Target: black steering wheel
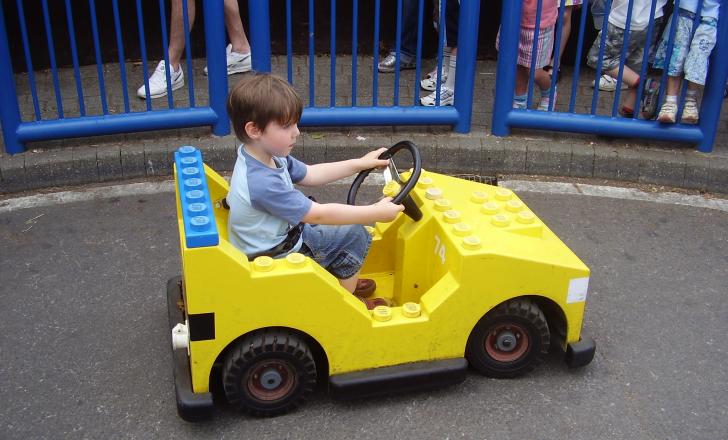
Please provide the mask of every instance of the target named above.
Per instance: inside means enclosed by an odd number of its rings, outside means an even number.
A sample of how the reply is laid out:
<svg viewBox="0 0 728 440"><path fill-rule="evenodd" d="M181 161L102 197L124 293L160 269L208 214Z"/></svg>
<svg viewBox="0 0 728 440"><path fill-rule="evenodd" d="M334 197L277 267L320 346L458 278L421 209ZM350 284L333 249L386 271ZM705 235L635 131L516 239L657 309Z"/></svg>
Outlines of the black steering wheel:
<svg viewBox="0 0 728 440"><path fill-rule="evenodd" d="M409 194L416 184L422 171L421 158L418 148L412 141L400 141L379 156L379 159L389 160L389 169L394 180L402 186L398 194L393 198L392 203L401 204L405 207L404 213L415 221L421 220L422 216L421 211ZM409 151L413 160L413 170L407 182L403 182L399 173L392 159L395 154L403 149ZM348 205L355 205L356 196L361 185L365 179L374 168L360 171L349 189L347 200Z"/></svg>

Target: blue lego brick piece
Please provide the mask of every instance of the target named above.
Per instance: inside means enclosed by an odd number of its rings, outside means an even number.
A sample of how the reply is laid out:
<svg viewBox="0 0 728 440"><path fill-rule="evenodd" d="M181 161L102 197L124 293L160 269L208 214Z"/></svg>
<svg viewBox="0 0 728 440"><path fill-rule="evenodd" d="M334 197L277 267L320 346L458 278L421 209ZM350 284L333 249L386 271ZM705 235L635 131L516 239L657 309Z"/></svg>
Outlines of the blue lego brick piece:
<svg viewBox="0 0 728 440"><path fill-rule="evenodd" d="M175 153L176 170L184 224L185 240L187 248L214 246L219 243L219 237L216 225L212 203L207 184L201 153L197 148L190 146L181 146Z"/></svg>

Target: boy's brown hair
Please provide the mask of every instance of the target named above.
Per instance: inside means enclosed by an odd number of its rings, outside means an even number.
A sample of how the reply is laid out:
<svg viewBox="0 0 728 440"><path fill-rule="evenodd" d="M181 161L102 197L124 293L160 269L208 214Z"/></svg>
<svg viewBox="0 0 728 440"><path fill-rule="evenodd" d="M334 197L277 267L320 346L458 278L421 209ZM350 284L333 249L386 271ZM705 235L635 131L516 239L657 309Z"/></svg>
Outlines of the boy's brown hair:
<svg viewBox="0 0 728 440"><path fill-rule="evenodd" d="M285 126L298 122L302 113L302 103L300 97L290 84L280 77L265 73L258 73L247 77L236 84L229 93L227 103L227 111L237 138L242 142L250 142L244 127L248 122L252 122L262 131L273 121Z"/></svg>

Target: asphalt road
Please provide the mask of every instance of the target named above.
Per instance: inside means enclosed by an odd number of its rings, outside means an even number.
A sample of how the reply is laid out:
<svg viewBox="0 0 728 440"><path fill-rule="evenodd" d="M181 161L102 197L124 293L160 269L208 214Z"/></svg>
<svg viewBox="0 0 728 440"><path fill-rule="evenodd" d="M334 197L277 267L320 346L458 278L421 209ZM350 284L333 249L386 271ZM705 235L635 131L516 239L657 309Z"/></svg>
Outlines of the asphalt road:
<svg viewBox="0 0 728 440"><path fill-rule="evenodd" d="M304 408L274 419L253 419L218 404L214 420L199 424L184 423L175 412L164 282L180 272L173 195L167 193L81 202L0 212L0 439L58 438L373 439L727 439L728 431L728 213L717 210L586 196L521 193L522 199L593 269L584 330L598 342L594 363L580 370L568 370L556 352L538 370L521 379L495 381L470 372L464 384L444 389L348 403L335 402L319 390ZM344 200L343 188L315 193L320 200Z"/></svg>

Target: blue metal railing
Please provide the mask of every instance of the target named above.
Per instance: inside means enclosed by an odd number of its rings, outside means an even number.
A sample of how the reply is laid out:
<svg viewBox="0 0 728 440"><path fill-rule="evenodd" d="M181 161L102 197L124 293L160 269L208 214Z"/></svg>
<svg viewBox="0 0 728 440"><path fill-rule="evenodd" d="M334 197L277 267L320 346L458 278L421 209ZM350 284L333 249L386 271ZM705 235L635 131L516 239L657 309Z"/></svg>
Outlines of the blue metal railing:
<svg viewBox="0 0 728 440"><path fill-rule="evenodd" d="M613 0L606 0L598 58L596 65L595 85L591 101L591 112L584 114L575 113L575 105L581 70L579 65L584 45L586 7L582 8L578 33L577 60L572 79L572 85L568 110L564 112L554 111L559 57L559 46L563 17L564 0L559 0L561 7L559 23L556 27L555 60L551 82L549 111L530 109L534 82L537 36L534 36L533 61L529 74L528 99L528 109L513 109L513 104L520 29L522 2L504 0L501 20L500 43L497 71L497 83L492 122L492 134L499 136L507 136L513 127L569 132L575 132L624 137L637 137L694 143L700 152L711 152L713 147L722 105L722 91L728 75L728 8L724 4L720 12L717 41L711 57L708 75L700 108L699 125L663 124L656 121L640 119L640 109L635 107L633 116L623 117L617 115L623 79L625 54L629 39L629 31L634 0L629 0L621 59L616 80L616 88L609 115L597 115L599 100L599 81L603 71L602 63L605 46L607 23ZM642 62L636 94L641 98L647 77L649 56L649 45L656 31L655 20L650 19L646 37L647 45ZM676 18L669 29L666 59L670 60L676 29ZM667 83L667 65L661 77L658 104L662 102ZM677 111L680 115L684 103L686 88L684 80ZM538 0L536 18L536 23L540 23L543 0ZM657 0L652 0L650 17L654 17ZM679 0L675 0L674 14L678 14ZM693 28L697 27L698 13ZM698 12L703 5L701 0L698 7ZM536 25L535 32L540 30Z"/></svg>
<svg viewBox="0 0 728 440"><path fill-rule="evenodd" d="M9 49L4 2L0 2L0 91L0 115L6 151L11 154L24 151L24 143L32 141L197 126L211 125L215 135L225 135L231 131L225 108L228 87L226 65L223 0L203 1L203 10L206 22L205 33L207 51L209 106L198 107L195 102L189 34L190 28L186 1L182 1L189 86L189 108L175 106L171 86L167 42L165 0L159 0L160 18L167 84L167 109L155 109L149 94L148 62L141 0L135 0L144 83L146 90L146 111L131 111L129 99L127 70L125 65L123 40L119 14L118 0L112 0L114 29L119 57L118 61L124 111L116 114L110 113L106 86L95 1L88 0L101 108L101 115L89 115L80 72L74 19L71 0L64 1L67 31L69 36L79 116L68 116L72 113L64 105L54 42L56 36L51 26L50 13L47 0L42 0L43 20L56 105L55 118L41 111L22 0L16 0L21 36L34 112L34 120L22 121Z"/></svg>
<svg viewBox="0 0 728 440"><path fill-rule="evenodd" d="M336 98L337 82L336 51L336 0L330 2L330 81L328 106L316 106L315 26L316 12L313 0L308 0L308 105L304 109L300 124L308 126L381 125L453 125L457 132L470 132L475 71L480 0L461 0L460 5L454 106L440 106L440 81L438 77L436 106L432 107L419 106L419 76L421 65L422 29L424 1L415 0L419 7L418 13L415 98L413 105L402 104L400 97L400 74L402 27L402 0L397 0L396 8L397 12L395 38L396 63L394 75L393 106L382 106L378 100L380 80L377 68L381 15L381 0L374 0L374 19L373 28L374 48L371 105L363 105L356 100L359 88L357 59L359 3L354 0L352 14L353 26L352 37L351 106L337 105ZM270 22L268 1L250 2L250 27L253 68L258 71L271 71L269 26ZM293 82L293 63L291 7L290 0L286 0L286 25L287 73L289 82ZM440 31L438 66L442 71L442 50L445 35ZM443 29L446 1L442 0L440 8L440 29Z"/></svg>

